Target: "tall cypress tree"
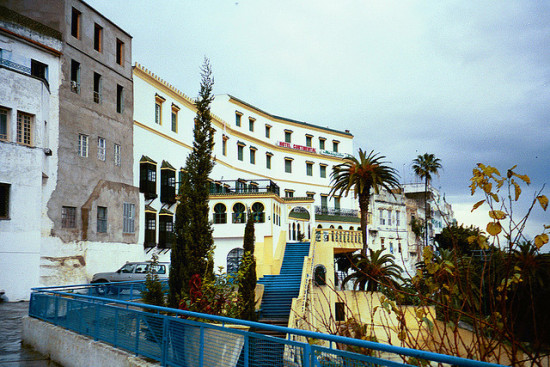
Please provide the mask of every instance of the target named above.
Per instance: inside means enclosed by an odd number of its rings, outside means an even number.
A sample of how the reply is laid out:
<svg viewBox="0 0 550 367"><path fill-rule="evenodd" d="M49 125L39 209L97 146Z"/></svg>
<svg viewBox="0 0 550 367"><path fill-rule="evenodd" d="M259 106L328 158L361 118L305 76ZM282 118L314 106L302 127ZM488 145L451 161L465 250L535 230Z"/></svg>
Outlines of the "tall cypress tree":
<svg viewBox="0 0 550 367"><path fill-rule="evenodd" d="M255 310L255 304L256 272L256 263L254 255L254 244L255 240L254 217L249 211L245 229L243 246L244 252L243 258L241 264L241 268L239 272L239 296L242 306L240 317L241 319L255 321L256 317Z"/></svg>
<svg viewBox="0 0 550 367"><path fill-rule="evenodd" d="M202 277L213 277L212 268L209 264L213 247L212 227L209 218L209 176L213 168L212 154L213 146L213 131L211 125L210 105L213 99L212 90L214 82L209 61L206 57L201 70L201 85L199 95L196 101L197 114L195 118L193 150L187 158L180 187L175 223L176 241L171 253L171 268L169 282L170 288L169 301L170 307L177 307L180 299L189 292L189 281L194 274L198 274Z"/></svg>

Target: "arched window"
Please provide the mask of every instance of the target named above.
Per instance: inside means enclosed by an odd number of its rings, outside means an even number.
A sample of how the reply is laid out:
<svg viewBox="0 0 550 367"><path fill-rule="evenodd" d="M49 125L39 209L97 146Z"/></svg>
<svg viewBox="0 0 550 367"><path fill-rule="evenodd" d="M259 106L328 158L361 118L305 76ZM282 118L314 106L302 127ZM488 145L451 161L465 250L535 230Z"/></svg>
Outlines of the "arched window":
<svg viewBox="0 0 550 367"><path fill-rule="evenodd" d="M314 269L314 285L317 286L322 286L326 285L326 268L322 265L317 265Z"/></svg>
<svg viewBox="0 0 550 367"><path fill-rule="evenodd" d="M233 218L232 222L235 223L245 223L246 221L245 208L244 204L240 203L236 203L233 207Z"/></svg>
<svg viewBox="0 0 550 367"><path fill-rule="evenodd" d="M252 205L252 214L256 223L264 223L265 221L264 205L261 203L257 202Z"/></svg>
<svg viewBox="0 0 550 367"><path fill-rule="evenodd" d="M317 227L318 229L322 229L323 228L321 224L320 223Z"/></svg>
<svg viewBox="0 0 550 367"><path fill-rule="evenodd" d="M354 229L354 227L352 226L350 226L349 230L353 231Z"/></svg>
<svg viewBox="0 0 550 367"><path fill-rule="evenodd" d="M214 206L214 215L213 220L215 224L220 224L227 223L227 218L226 207L223 203L219 203Z"/></svg>
<svg viewBox="0 0 550 367"><path fill-rule="evenodd" d="M342 226L338 226L338 229L341 230L344 228Z"/></svg>
<svg viewBox="0 0 550 367"><path fill-rule="evenodd" d="M235 248L229 252L227 256L227 273L230 274L235 274L238 272L243 256L244 252L243 248Z"/></svg>

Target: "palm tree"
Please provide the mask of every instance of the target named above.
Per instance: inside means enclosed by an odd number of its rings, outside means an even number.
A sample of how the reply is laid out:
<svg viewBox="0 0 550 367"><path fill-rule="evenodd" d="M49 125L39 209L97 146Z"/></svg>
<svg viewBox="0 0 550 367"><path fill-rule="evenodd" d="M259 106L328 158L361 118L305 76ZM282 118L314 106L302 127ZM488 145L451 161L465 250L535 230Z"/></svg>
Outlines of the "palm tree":
<svg viewBox="0 0 550 367"><path fill-rule="evenodd" d="M394 288L398 286L401 276L402 268L395 264L395 257L391 254L387 254L382 255L383 249L375 250L370 249L370 255L368 256L363 253L355 254L351 259L351 267L354 271L343 279L342 284L342 289L348 281L353 280L353 289L377 292L380 285Z"/></svg>
<svg viewBox="0 0 550 367"><path fill-rule="evenodd" d="M352 189L354 192L354 197L358 198L361 217L361 227L363 243L363 253L366 254L367 248L367 218L372 188L375 194L379 193L382 188L390 192L394 188L399 187L398 175L395 169L387 165L388 162L382 160L386 157L372 151L367 155L362 149L359 149L359 158L350 156L344 159L344 162L333 167L331 175L331 182L332 188L330 192L330 196L341 195L347 196Z"/></svg>
<svg viewBox="0 0 550 367"><path fill-rule="evenodd" d="M429 217L427 212L428 190L428 185L432 178L432 174L438 175L440 169L442 168L440 159L436 158L434 154L425 153L424 155L418 155L413 161L412 167L415 173L421 180L424 179L425 187L424 195L425 207L425 245L429 244L428 243L428 221Z"/></svg>

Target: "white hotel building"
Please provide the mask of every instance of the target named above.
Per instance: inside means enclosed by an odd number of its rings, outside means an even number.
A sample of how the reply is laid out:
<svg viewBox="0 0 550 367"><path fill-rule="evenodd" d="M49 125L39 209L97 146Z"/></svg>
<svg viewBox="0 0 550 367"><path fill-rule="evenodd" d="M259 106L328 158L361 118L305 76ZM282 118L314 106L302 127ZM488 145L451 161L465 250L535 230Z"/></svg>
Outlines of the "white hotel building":
<svg viewBox="0 0 550 367"><path fill-rule="evenodd" d="M282 257L278 250L284 242L310 238L313 228L327 228L356 229L360 226L356 200L352 197L330 197L330 173L334 165L341 163L343 157L353 153L353 137L349 131L340 131L273 115L229 95L217 95L211 106L213 116L215 165L211 175L212 187L210 206L216 248L215 255L216 266L232 267L232 257L238 256L243 240L246 213L249 209L256 217L256 256L265 267L259 269L259 275L269 273ZM144 244L146 250L156 248L164 259L169 259L169 249L173 240L171 233L176 207L175 194L178 188L179 174L191 149L193 141L193 123L197 110L190 98L137 63L134 70L134 185L141 187L140 204L145 214L141 218L139 242Z"/></svg>

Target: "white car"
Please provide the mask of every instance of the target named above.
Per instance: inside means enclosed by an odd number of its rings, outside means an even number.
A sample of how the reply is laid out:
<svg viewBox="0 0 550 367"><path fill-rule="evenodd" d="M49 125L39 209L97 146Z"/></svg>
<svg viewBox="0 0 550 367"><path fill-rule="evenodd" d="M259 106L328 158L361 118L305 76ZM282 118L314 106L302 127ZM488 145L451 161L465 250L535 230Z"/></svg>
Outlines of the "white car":
<svg viewBox="0 0 550 367"><path fill-rule="evenodd" d="M118 270L115 272L111 272L97 273L93 275L91 283L109 283L114 282L137 281L145 280L147 274L152 265L151 262L128 262ZM169 273L170 263L160 261L152 271L158 275L159 279L168 279ZM104 294L109 290L113 293L118 293L121 287L110 287L107 285L95 287L98 294Z"/></svg>

